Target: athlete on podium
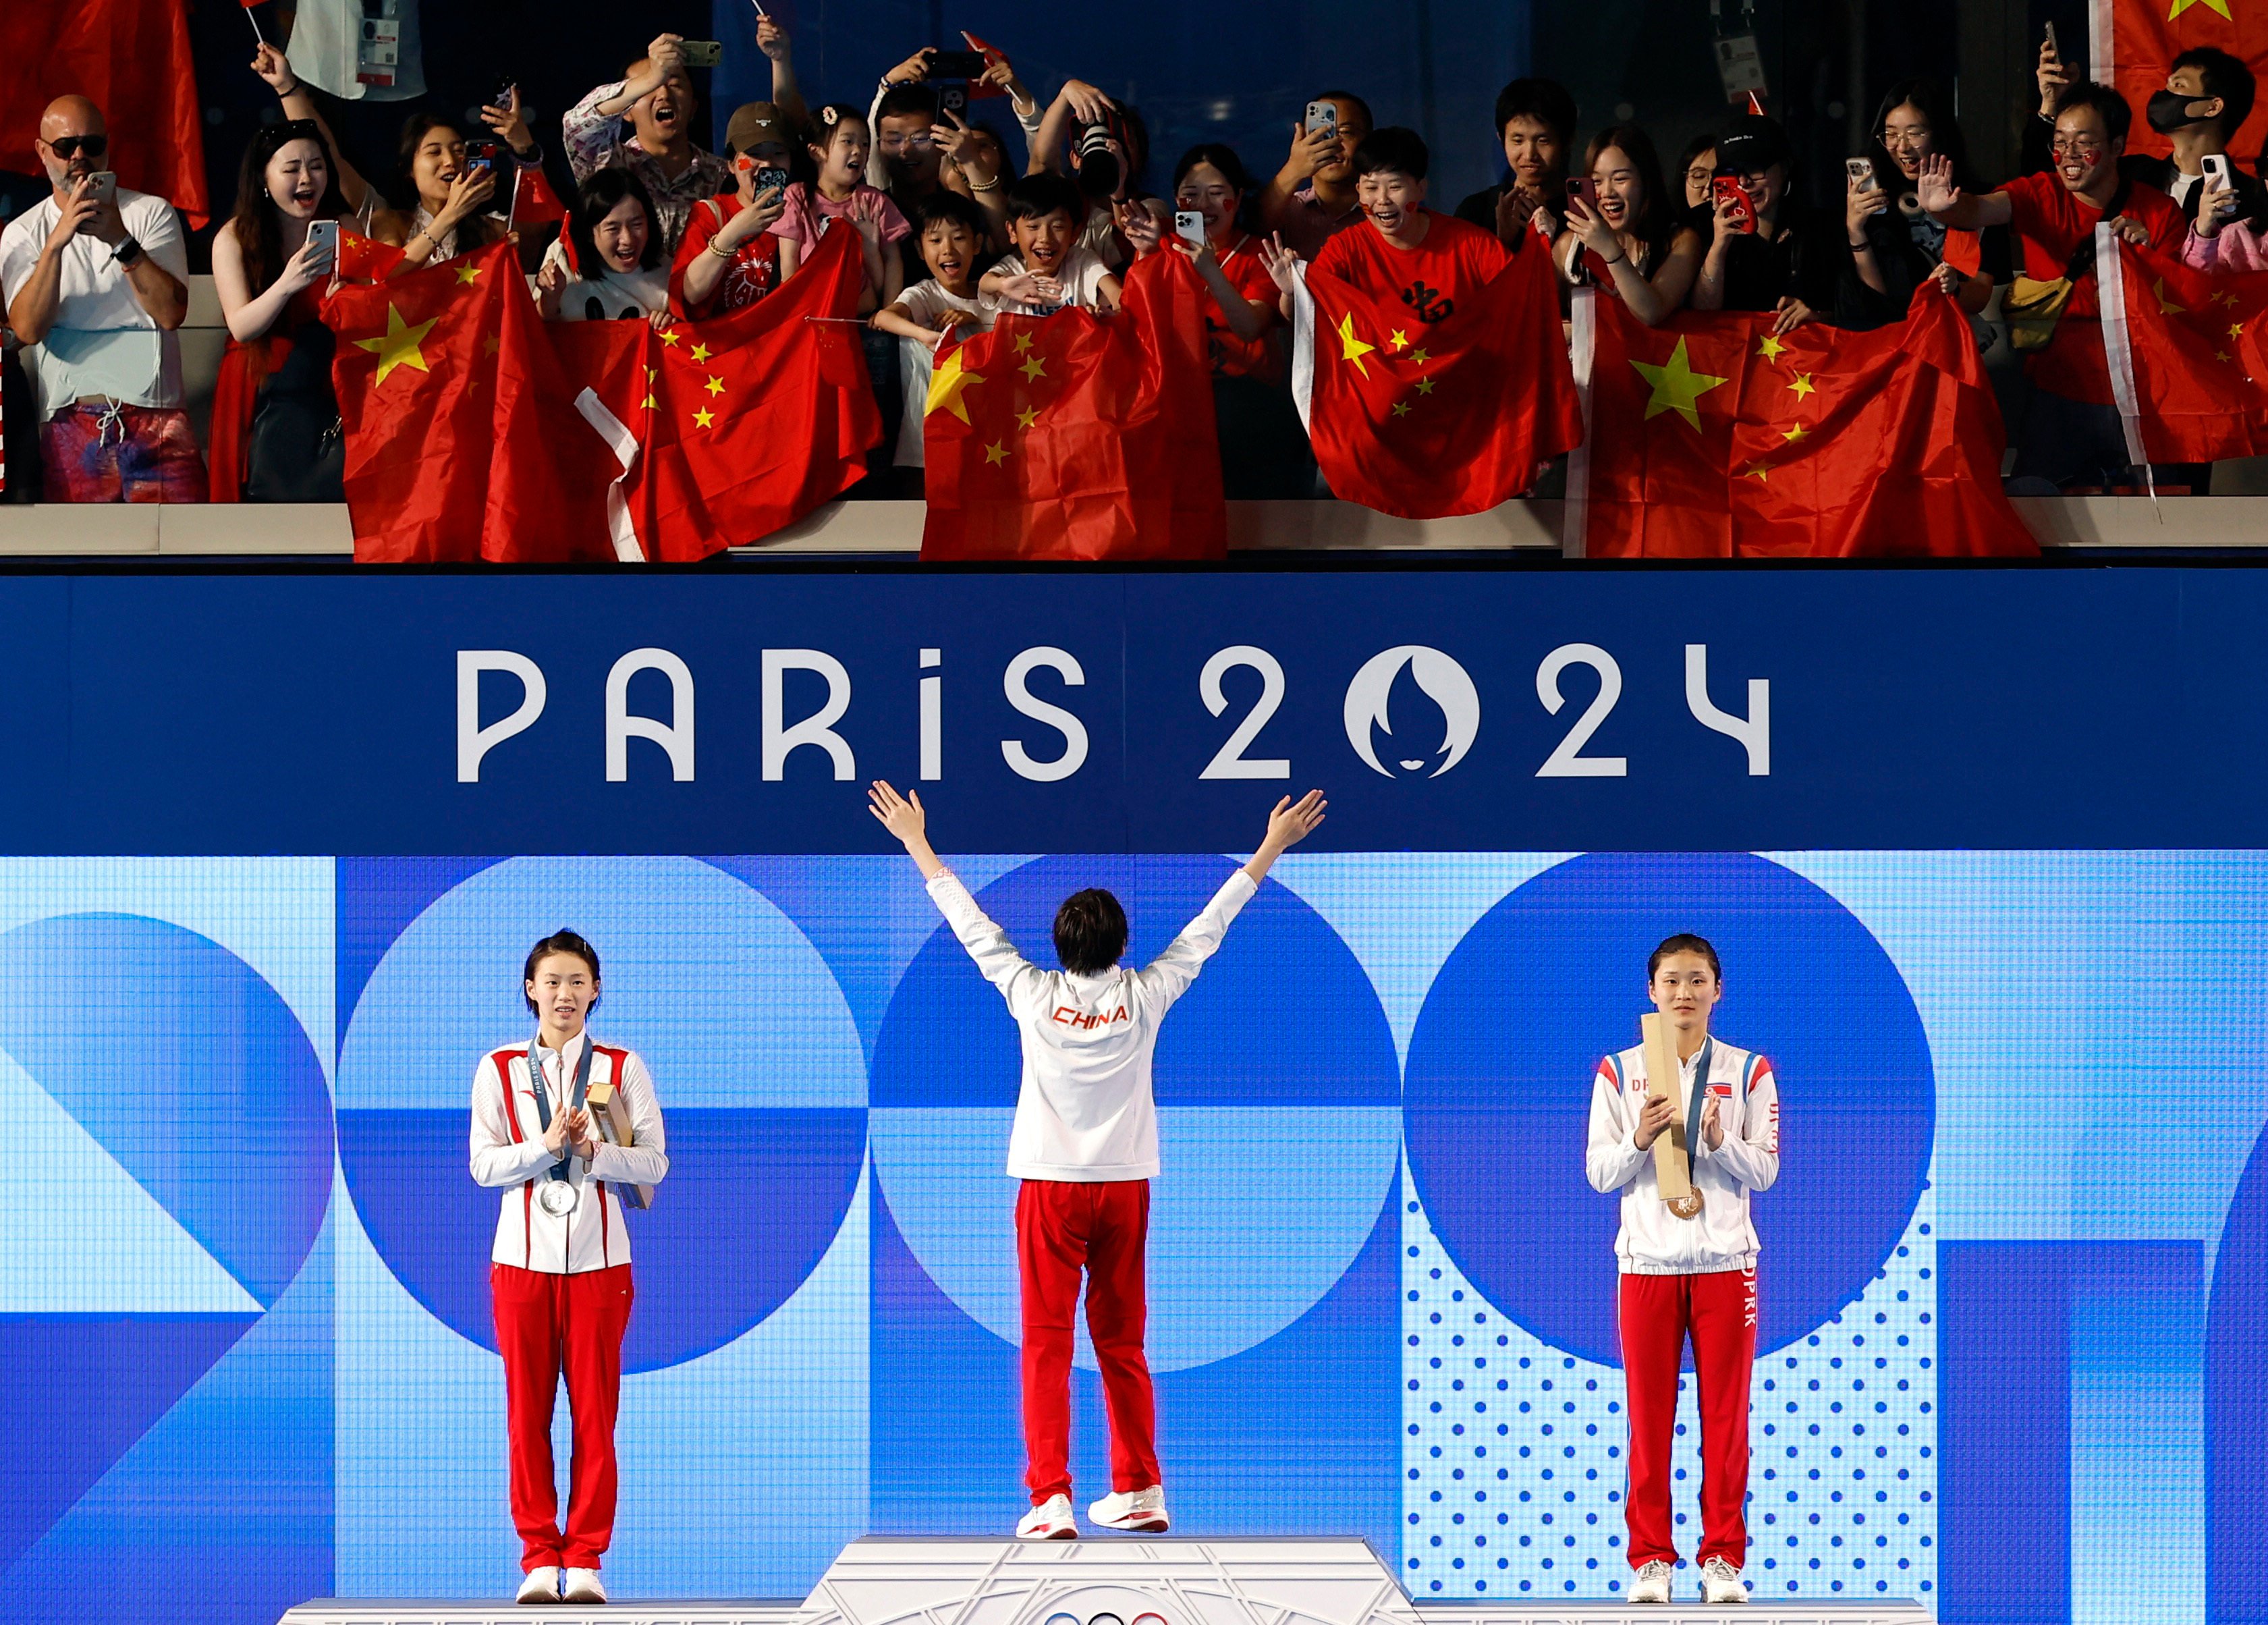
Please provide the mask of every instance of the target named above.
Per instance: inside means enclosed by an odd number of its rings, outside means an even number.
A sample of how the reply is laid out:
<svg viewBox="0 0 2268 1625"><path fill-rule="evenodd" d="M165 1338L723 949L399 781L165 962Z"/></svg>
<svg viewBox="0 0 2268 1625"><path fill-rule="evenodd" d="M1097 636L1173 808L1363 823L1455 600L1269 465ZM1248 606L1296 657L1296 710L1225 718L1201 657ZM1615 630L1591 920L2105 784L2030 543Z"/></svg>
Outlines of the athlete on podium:
<svg viewBox="0 0 2268 1625"><path fill-rule="evenodd" d="M1020 1031L1024 1066L1005 1171L1021 1180L1016 1218L1021 1305L1021 1371L1030 1509L1016 1526L1021 1540L1076 1539L1069 1467L1070 1398L1075 1319L1084 1271L1088 1327L1100 1368L1111 1435L1114 1492L1089 1506L1090 1520L1105 1527L1155 1534L1169 1527L1155 1445L1152 1390L1145 1350L1145 1258L1150 1180L1160 1170L1151 1065L1162 1017L1189 985L1279 856L1323 821L1322 792L1278 800L1258 851L1148 967L1130 972L1118 965L1129 936L1124 911L1110 893L1089 887L1063 901L1052 931L1062 970L1043 970L1026 960L930 846L922 803L877 780L870 790L871 811L918 864L932 898L983 974L1001 991Z"/></svg>
<svg viewBox="0 0 2268 1625"><path fill-rule="evenodd" d="M495 1326L505 1374L512 1517L523 1542L520 1603L606 1603L599 1570L610 1540L616 1503L615 1422L621 1386L621 1354L634 1295L622 1190L630 1188L635 1205L668 1171L662 1118L644 1063L634 1051L598 1043L584 1025L600 997L599 955L581 936L563 930L536 943L524 966L524 996L540 1026L533 1040L494 1050L478 1063L473 1086L469 1163L475 1181L504 1191L490 1261ZM568 1387L574 1435L565 1532L560 1529L550 1425L562 1370ZM612 1090L616 1111L594 1109L593 1089Z"/></svg>
<svg viewBox="0 0 2268 1625"><path fill-rule="evenodd" d="M1723 989L1718 953L1704 938L1683 933L1666 939L1648 960L1648 992L1663 1026L1663 1070L1675 1073L1657 1090L1645 1043L1602 1059L1594 1082L1587 1138L1587 1176L1599 1193L1620 1192L1619 1327L1625 1373L1629 1430L1626 1511L1633 1603L1669 1603L1675 1552L1671 1507L1671 1456L1683 1346L1690 1336L1701 1423L1703 1536L1698 1555L1705 1603L1746 1604L1744 1503L1749 1467L1748 1422L1757 1317L1757 1237L1749 1215L1749 1193L1770 1188L1779 1170L1777 1078L1764 1056L1714 1040L1709 1021ZM1670 1180L1657 1172L1663 1152L1675 1163ZM1688 1188L1675 1195L1664 1188L1672 1180Z"/></svg>

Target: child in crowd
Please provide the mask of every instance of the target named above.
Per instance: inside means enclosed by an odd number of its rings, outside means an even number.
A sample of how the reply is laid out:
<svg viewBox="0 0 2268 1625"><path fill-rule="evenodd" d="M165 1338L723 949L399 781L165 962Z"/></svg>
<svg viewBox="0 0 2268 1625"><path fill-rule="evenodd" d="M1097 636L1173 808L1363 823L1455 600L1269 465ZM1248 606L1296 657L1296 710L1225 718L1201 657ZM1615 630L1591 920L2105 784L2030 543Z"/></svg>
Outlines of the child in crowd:
<svg viewBox="0 0 2268 1625"><path fill-rule="evenodd" d="M976 266L987 236L988 223L983 211L967 197L942 188L925 195L917 206L917 238L929 276L904 290L897 301L873 315L873 327L897 335L906 411L895 456L897 467L918 469L924 467L924 426L934 357L957 334L990 330L993 321L994 306L976 287Z"/></svg>
<svg viewBox="0 0 2268 1625"><path fill-rule="evenodd" d="M669 277L652 204L642 182L628 169L601 168L592 173L578 188L563 242L571 242L575 256L571 269L562 242L548 251L537 279L539 305L546 321L648 319L658 329L669 326Z"/></svg>
<svg viewBox="0 0 2268 1625"><path fill-rule="evenodd" d="M872 139L864 113L846 104L830 104L819 109L820 139L807 144L819 173L814 182L795 182L787 188L782 216L770 230L784 240L781 254L783 275L791 275L833 222L846 221L858 231L864 239L866 282L858 313L865 315L895 301L903 285L903 268L896 253L887 251L910 233L911 226L885 193L864 181Z"/></svg>
<svg viewBox="0 0 2268 1625"><path fill-rule="evenodd" d="M726 152L735 177L734 190L695 204L672 269L670 290L674 309L696 319L725 314L755 303L778 286L780 280L780 239L770 230L784 213L791 154L785 112L772 102L755 102L739 107L728 126Z"/></svg>
<svg viewBox="0 0 2268 1625"><path fill-rule="evenodd" d="M1006 200L1014 251L984 274L978 289L1007 312L1042 317L1069 305L1108 314L1118 309L1121 281L1079 238L1084 200L1070 181L1051 173L1023 175L1009 185Z"/></svg>

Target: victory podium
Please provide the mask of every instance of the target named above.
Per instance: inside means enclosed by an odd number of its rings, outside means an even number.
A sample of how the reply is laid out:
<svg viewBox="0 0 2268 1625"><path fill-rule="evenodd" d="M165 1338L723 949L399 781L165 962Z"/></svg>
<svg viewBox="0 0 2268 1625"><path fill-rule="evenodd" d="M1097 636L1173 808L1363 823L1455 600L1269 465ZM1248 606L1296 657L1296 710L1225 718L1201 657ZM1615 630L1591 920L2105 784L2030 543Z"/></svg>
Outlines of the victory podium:
<svg viewBox="0 0 2268 1625"><path fill-rule="evenodd" d="M1738 1620L1751 1625L1928 1625L1929 1612L1913 1601L1756 1601L1737 1612L1687 1600L1660 1607L1616 1601L1527 1599L1413 1604L1386 1562L1362 1539L1207 1539L1106 1536L1048 1543L1010 1540L866 1537L845 1547L804 1602L618 1601L605 1607L519 1607L507 1599L483 1603L320 1599L290 1609L279 1625L526 1625L529 1621L603 1625L1689 1625ZM1690 1570L1680 1571L1680 1588L1690 1597L1698 1585Z"/></svg>

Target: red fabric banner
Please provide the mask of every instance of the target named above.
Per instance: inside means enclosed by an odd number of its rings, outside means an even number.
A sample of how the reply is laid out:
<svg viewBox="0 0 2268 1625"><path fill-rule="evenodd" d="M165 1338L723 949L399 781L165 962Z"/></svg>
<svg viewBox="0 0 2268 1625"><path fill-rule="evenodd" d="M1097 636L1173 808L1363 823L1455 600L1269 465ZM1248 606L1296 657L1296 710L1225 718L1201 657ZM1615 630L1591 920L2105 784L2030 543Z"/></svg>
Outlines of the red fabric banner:
<svg viewBox="0 0 2268 1625"><path fill-rule="evenodd" d="M2095 11L2110 8L2113 72L2096 69L2095 77L2113 84L2136 113L2127 141L2128 152L2161 157L2171 151L2170 139L2153 129L2141 115L2152 93L2165 88L2173 58L2194 47L2213 47L2228 52L2246 63L2257 78L2268 83L2268 10L2257 0L2089 0ZM2268 97L2263 97L2228 146L2230 153L2256 154L2268 140ZM2066 58L2074 61L2080 53L2066 46Z"/></svg>
<svg viewBox="0 0 2268 1625"><path fill-rule="evenodd" d="M1306 412L1314 453L1333 495L1395 516L1430 518L1484 511L1528 489L1543 465L1579 443L1580 418L1549 255L1524 251L1445 320L1418 327L1396 295L1377 297L1310 266L1305 283L1313 305L1312 374Z"/></svg>
<svg viewBox="0 0 2268 1625"><path fill-rule="evenodd" d="M118 174L121 186L166 198L197 227L210 218L200 113L188 27L186 0L14 0L0 7L0 165L39 174L33 143L42 111L53 99L70 92L86 96L104 111L111 143L104 165Z"/></svg>
<svg viewBox="0 0 2268 1625"><path fill-rule="evenodd" d="M2120 251L2133 400L2119 403L2137 419L2146 459L2153 463L2198 463L2268 453L2268 370L2246 346L2254 342L2261 312L2268 306L2268 273L2205 274L2154 252L2122 243ZM2117 324L2105 320L2106 343L2118 342Z"/></svg>
<svg viewBox="0 0 2268 1625"><path fill-rule="evenodd" d="M1771 315L1684 312L1656 329L1641 326L1611 297L1589 296L1594 317L1587 471L1571 470L1570 508L1580 505L1590 557L2021 555L2038 548L2002 493L1999 471L2006 435L1968 323L1948 298L1925 283L1904 322L1859 334L1812 323L1777 338Z"/></svg>
<svg viewBox="0 0 2268 1625"><path fill-rule="evenodd" d="M1211 298L1183 255L1166 252L1139 260L1124 276L1123 309L1108 320L1070 307L1040 320L1011 315L939 357L928 399L924 429L927 511L922 556L933 560L1101 560L1222 558L1226 551L1226 520L1200 302Z"/></svg>

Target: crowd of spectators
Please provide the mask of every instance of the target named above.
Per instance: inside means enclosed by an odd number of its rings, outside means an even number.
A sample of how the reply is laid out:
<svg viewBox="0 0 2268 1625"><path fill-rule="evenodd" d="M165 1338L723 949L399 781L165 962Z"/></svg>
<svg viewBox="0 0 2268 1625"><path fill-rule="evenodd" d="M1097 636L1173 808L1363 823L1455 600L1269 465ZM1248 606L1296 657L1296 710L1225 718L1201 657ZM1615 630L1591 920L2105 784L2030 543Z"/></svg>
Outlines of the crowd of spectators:
<svg viewBox="0 0 2268 1625"><path fill-rule="evenodd" d="M1232 147L1209 142L1157 165L1139 109L1072 77L1043 106L1000 50L915 51L859 102L806 103L784 27L767 18L757 40L771 67L771 97L735 110L718 153L694 138L702 107L682 38L665 33L544 131L511 85L461 119L419 107L403 126L391 176L358 173L284 52L263 43L249 65L277 100L243 156L233 208L212 241L212 277L229 335L204 446L184 413L180 343L190 282L180 223L165 200L117 188L102 108L69 95L45 109L34 155L53 192L0 232L0 290L12 380L9 451L37 450L48 501L336 501L343 459L321 298L336 277L398 274L512 241L546 320L680 321L740 311L783 286L830 228L858 233L866 364L887 429L863 491L918 496L930 360L952 336L989 327L998 313L1116 309L1127 266L1153 254L1185 255L1211 296L1206 323L1225 481L1231 497L1323 496L1286 383L1292 285L1302 261L1439 320L1518 254L1545 254L1563 290L1590 286L1652 326L1683 310L1769 312L1780 334L1812 321L1859 329L1898 320L1920 286L1933 282L1976 318L1999 297L2029 376L2011 489L2088 491L2132 482L2101 340L2092 258L2098 223L2207 272L2268 269L2268 188L2226 159L2256 90L2244 64L2210 48L2183 53L2143 114L2172 147L2160 160L2127 153L2133 110L2110 88L2080 80L2043 44L2022 173L1997 187L1973 173L1945 89L1918 78L1891 87L1839 184L1840 210L1805 207L1786 133L1762 114L1731 115L1665 166L1647 131L1626 121L1584 132L1572 97L1549 79L1514 79L1494 107L1502 180L1441 211L1428 198L1428 145L1348 89L1318 88L1292 121L1283 162L1263 181ZM529 224L522 199L540 192L553 136L574 182L562 226ZM358 239L400 251L374 271L348 251ZM2205 469L2160 471L2196 489Z"/></svg>

